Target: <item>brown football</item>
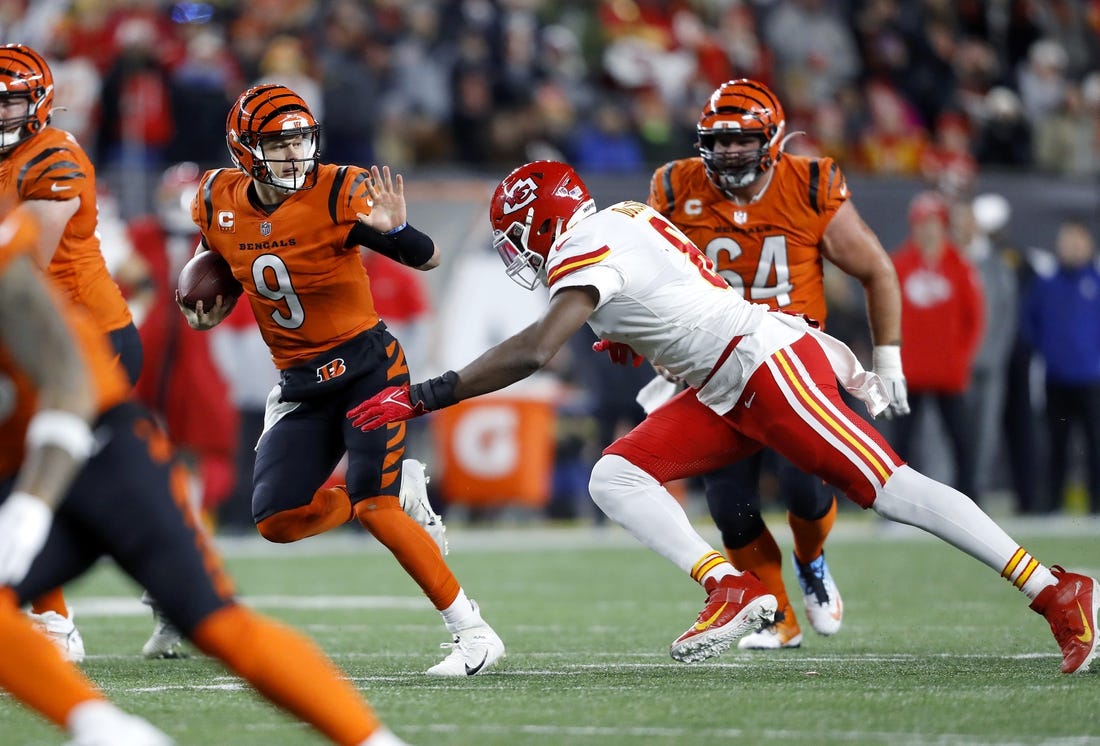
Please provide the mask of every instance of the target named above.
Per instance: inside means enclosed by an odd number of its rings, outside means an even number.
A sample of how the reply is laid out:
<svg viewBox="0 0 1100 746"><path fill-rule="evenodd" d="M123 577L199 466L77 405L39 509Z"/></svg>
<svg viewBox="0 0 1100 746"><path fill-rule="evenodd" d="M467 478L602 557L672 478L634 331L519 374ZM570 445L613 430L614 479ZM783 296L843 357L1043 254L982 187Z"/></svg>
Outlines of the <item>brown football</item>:
<svg viewBox="0 0 1100 746"><path fill-rule="evenodd" d="M206 251L190 259L181 270L177 285L182 303L190 308L194 308L199 300L203 301L204 309L208 310L215 304L217 295L221 295L226 302L235 301L243 291L243 287L232 274L230 267L223 257L215 251Z"/></svg>

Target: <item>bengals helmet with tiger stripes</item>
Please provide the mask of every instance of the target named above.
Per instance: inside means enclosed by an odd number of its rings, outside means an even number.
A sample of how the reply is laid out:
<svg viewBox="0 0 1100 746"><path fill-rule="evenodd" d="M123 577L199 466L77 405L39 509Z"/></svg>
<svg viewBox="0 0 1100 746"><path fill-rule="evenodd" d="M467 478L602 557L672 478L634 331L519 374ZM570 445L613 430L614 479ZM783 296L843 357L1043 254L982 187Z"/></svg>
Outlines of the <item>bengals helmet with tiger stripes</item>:
<svg viewBox="0 0 1100 746"><path fill-rule="evenodd" d="M227 118L226 131L227 144L233 162L252 178L285 191L293 191L311 188L316 183L319 154L318 144L320 127L305 101L296 93L283 85L268 84L252 87L242 93L232 107ZM264 151L274 143L301 138L301 154L291 158L271 158Z"/></svg>
<svg viewBox="0 0 1100 746"><path fill-rule="evenodd" d="M772 91L762 83L743 78L725 82L715 90L704 105L697 127L698 141L697 145L711 181L724 192L746 187L771 168L780 158L785 122L782 106ZM715 139L720 134L741 134L757 136L761 142L759 150L740 153L714 154Z"/></svg>
<svg viewBox="0 0 1100 746"><path fill-rule="evenodd" d="M24 44L12 43L0 47L0 101L7 105L17 100L26 100L26 111L16 116L4 116L0 121L0 152L7 151L21 141L36 134L50 123L54 90L54 80L51 70L42 56Z"/></svg>

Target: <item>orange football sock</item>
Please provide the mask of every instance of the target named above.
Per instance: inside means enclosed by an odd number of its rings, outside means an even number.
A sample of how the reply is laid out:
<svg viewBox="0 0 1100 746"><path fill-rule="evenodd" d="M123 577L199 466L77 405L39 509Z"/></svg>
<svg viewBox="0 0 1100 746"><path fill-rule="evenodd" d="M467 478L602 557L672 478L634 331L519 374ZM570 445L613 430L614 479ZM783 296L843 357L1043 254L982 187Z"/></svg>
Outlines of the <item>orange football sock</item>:
<svg viewBox="0 0 1100 746"><path fill-rule="evenodd" d="M68 617L69 613L63 592L61 588L56 588L43 594L31 602L31 609L33 613L40 614L50 611L54 611L63 616Z"/></svg>
<svg viewBox="0 0 1100 746"><path fill-rule="evenodd" d="M737 549L725 548L733 566L742 571L752 571L777 598L779 610L785 609L790 603L782 578L782 557L781 552L771 532L766 527L760 536L745 546Z"/></svg>
<svg viewBox="0 0 1100 746"><path fill-rule="evenodd" d="M344 485L316 490L310 504L298 508L282 511L260 521L256 524L259 532L265 539L277 543L288 543L319 534L342 525L352 518L352 509L348 493Z"/></svg>
<svg viewBox="0 0 1100 746"><path fill-rule="evenodd" d="M371 708L339 670L314 643L299 633L239 605L234 604L216 611L198 624L191 641L202 651L219 659L233 672L246 680L267 699L311 725L335 743L350 746L361 743L380 727L380 723Z"/></svg>
<svg viewBox="0 0 1100 746"><path fill-rule="evenodd" d="M396 497L382 496L361 501L355 505L355 513L362 525L384 545L388 548L401 565L420 587L438 610L446 609L454 602L460 589L459 583L444 560L438 545L425 530L402 510Z"/></svg>
<svg viewBox="0 0 1100 746"><path fill-rule="evenodd" d="M826 539L835 524L837 509L837 503L834 496L830 509L821 517L815 520L805 520L788 512L788 520L793 536L793 548L796 559L803 564L807 564L818 558L823 552Z"/></svg>
<svg viewBox="0 0 1100 746"><path fill-rule="evenodd" d="M57 647L35 627L19 609L14 593L8 589L0 589L0 649L4 650L0 658L0 688L9 692L18 700L61 728L65 728L72 709L83 702L105 698L75 666L65 661Z"/></svg>

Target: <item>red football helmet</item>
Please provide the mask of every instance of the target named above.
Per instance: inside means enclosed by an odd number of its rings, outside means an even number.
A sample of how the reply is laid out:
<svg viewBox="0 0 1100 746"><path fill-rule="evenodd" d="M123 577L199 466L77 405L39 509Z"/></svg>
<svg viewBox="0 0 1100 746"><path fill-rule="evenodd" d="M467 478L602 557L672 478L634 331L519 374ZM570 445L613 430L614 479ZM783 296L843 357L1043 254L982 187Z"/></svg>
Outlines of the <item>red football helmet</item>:
<svg viewBox="0 0 1100 746"><path fill-rule="evenodd" d="M242 93L229 112L226 128L226 138L231 157L235 164L257 181L288 191L312 188L317 179L316 168L319 156L318 143L320 126L302 98L285 86L270 84L253 87ZM265 150L301 137L302 154L287 154L279 158L272 158L265 154ZM286 164L291 164L289 175Z"/></svg>
<svg viewBox="0 0 1100 746"><path fill-rule="evenodd" d="M738 79L725 82L714 91L703 108L697 127L699 150L711 181L724 192L747 186L773 166L780 159L785 123L783 110L776 96L763 84L747 79ZM760 138L760 148L755 151L732 154L715 154L713 150L717 134L752 134Z"/></svg>
<svg viewBox="0 0 1100 746"><path fill-rule="evenodd" d="M545 267L547 255L560 234L596 211L595 203L586 186L574 169L566 164L553 161L536 161L515 169L496 188L490 204L490 220L493 230L493 244L507 267L507 275L523 287L532 290L541 282L545 283Z"/></svg>
<svg viewBox="0 0 1100 746"><path fill-rule="evenodd" d="M42 56L26 45L14 43L0 47L0 99L7 107L18 100L25 100L27 106L21 114L14 116L4 116L0 121L0 151L5 151L23 139L32 136L48 125L52 112L54 85L52 73Z"/></svg>

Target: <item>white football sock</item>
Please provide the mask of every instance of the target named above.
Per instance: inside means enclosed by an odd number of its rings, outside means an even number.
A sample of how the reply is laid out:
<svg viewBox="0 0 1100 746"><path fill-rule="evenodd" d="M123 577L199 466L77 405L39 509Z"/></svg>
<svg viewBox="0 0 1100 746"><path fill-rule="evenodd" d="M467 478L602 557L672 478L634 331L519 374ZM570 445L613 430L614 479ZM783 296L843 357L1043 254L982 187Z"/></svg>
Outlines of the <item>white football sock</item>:
<svg viewBox="0 0 1100 746"><path fill-rule="evenodd" d="M360 744L360 746L409 746L406 742L400 739L385 727L379 727L373 734Z"/></svg>
<svg viewBox="0 0 1100 746"><path fill-rule="evenodd" d="M484 623L479 612L465 594L464 590L460 588L457 597L447 608L440 611L447 629L453 633L473 626L477 626Z"/></svg>
<svg viewBox="0 0 1100 746"><path fill-rule="evenodd" d="M1055 582L1048 568L1036 562L1024 584L1019 582L1020 573L1032 559L1024 553L1025 562L1019 562L1021 546L1002 529L969 498L957 490L929 478L907 466L901 466L886 483L872 506L877 513L888 519L920 528L940 538L1000 573L1010 570L1007 578L1033 599L1042 588ZM1009 568L1009 564L1014 561L1020 566Z"/></svg>
<svg viewBox="0 0 1100 746"><path fill-rule="evenodd" d="M589 486L592 499L605 514L627 530L642 543L690 574L701 558L716 551L693 528L683 509L671 494L651 476L619 455L605 455L593 466ZM719 574L733 573L731 565L728 570L722 569Z"/></svg>

